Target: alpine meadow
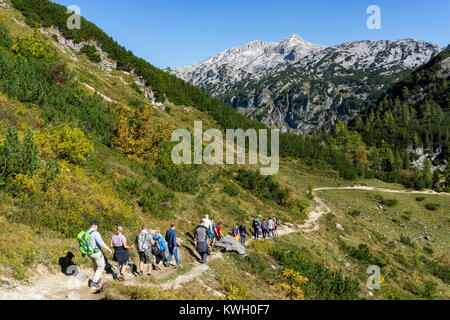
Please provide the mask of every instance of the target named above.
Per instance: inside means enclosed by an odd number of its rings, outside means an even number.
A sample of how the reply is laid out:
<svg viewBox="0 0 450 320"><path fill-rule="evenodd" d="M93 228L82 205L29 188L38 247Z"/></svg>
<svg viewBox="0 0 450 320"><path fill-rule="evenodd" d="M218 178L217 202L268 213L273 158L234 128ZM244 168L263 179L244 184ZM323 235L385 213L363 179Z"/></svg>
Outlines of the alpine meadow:
<svg viewBox="0 0 450 320"><path fill-rule="evenodd" d="M0 300L450 300L450 169L448 165L450 124L450 48L420 40L357 40L329 46L309 42L295 34L279 42L254 41L224 51L191 66L158 68L131 51L71 8L46 0L0 0ZM79 18L79 27L68 23ZM181 304L188 315L188 301Z"/></svg>

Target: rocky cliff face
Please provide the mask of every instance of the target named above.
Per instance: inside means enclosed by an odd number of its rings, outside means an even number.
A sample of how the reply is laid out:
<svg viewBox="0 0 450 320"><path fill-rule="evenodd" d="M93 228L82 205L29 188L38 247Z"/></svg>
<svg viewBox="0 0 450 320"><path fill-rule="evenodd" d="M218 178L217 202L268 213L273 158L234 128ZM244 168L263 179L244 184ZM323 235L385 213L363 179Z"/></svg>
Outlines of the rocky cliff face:
<svg viewBox="0 0 450 320"><path fill-rule="evenodd" d="M340 120L347 121L363 110L371 97L375 97L385 85L398 79L404 74L428 61L442 50L437 46L427 42L410 39L391 41L359 41L328 47L313 44L294 35L278 43L257 41L225 51L196 65L167 69L167 71L197 86L234 107L247 116L261 121L270 126L298 133L307 133Z"/></svg>

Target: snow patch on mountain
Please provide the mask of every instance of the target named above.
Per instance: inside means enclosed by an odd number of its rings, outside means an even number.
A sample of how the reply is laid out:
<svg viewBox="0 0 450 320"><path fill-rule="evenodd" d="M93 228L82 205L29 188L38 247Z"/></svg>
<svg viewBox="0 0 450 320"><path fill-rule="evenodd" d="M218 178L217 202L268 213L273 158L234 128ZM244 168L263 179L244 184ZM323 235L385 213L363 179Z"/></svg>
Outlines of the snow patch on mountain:
<svg viewBox="0 0 450 320"><path fill-rule="evenodd" d="M194 66L185 66L165 69L169 72L203 89L215 86L219 84L224 84L223 88L219 88L210 93L214 95L224 93L227 86L246 78L259 79L264 76L270 71L274 72L278 72L299 61L306 55L322 50L325 46L314 44L304 40L297 35L292 35L279 43L273 42L267 42L259 40L248 43L222 52L205 60Z"/></svg>

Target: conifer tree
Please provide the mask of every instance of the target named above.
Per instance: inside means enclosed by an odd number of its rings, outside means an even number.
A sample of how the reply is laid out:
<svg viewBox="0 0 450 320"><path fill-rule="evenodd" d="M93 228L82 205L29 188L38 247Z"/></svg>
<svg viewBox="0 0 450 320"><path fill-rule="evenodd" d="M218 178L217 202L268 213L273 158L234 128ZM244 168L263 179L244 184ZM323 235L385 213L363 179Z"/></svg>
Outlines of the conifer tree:
<svg viewBox="0 0 450 320"><path fill-rule="evenodd" d="M21 151L18 133L15 127L10 126L7 133L6 138L0 150L0 173L1 177L5 179L19 171L21 164Z"/></svg>
<svg viewBox="0 0 450 320"><path fill-rule="evenodd" d="M22 147L21 157L22 163L22 169L24 173L28 173L33 174L39 167L38 150L38 146L34 140L32 131L29 128L23 140Z"/></svg>

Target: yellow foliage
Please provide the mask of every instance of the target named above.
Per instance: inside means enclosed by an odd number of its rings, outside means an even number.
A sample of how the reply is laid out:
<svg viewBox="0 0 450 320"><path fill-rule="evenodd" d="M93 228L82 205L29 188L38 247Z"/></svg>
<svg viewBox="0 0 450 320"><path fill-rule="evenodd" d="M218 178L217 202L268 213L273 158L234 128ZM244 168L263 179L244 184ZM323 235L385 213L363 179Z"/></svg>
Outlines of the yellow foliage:
<svg viewBox="0 0 450 320"><path fill-rule="evenodd" d="M31 58L34 59L40 59L49 57L51 55L48 51L47 46L41 39L37 26L34 30L33 35L29 35L22 37L18 38L13 44L11 48L12 51L19 56L27 60Z"/></svg>
<svg viewBox="0 0 450 320"><path fill-rule="evenodd" d="M119 119L117 123L117 132L112 142L112 146L121 153L135 160L143 160L156 161L160 148L169 140L170 134L170 128L164 120L154 121L153 116L153 112L150 106L144 106L134 111L134 112L125 106L119 104L117 108Z"/></svg>
<svg viewBox="0 0 450 320"><path fill-rule="evenodd" d="M289 298L294 299L304 299L304 293L302 289L301 290L301 285L308 282L308 278L304 277L298 272L291 269L284 269L282 273L278 276L282 282L276 284L277 287L284 291Z"/></svg>
<svg viewBox="0 0 450 320"><path fill-rule="evenodd" d="M28 175L21 174L17 174L14 178L13 182L12 184L21 191L22 194L39 194L42 190L42 179L38 176L36 175L31 177Z"/></svg>
<svg viewBox="0 0 450 320"><path fill-rule="evenodd" d="M94 145L88 138L81 129L68 125L62 127L52 128L36 135L36 141L40 147L42 153L49 158L61 158L66 159L70 162L76 164L82 162L88 154L94 152Z"/></svg>

